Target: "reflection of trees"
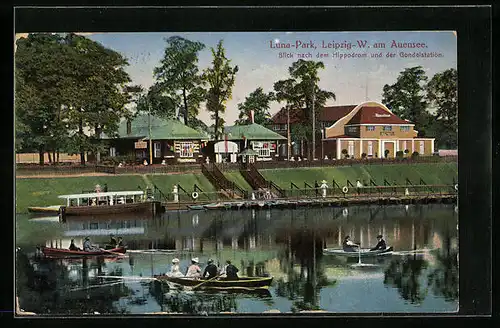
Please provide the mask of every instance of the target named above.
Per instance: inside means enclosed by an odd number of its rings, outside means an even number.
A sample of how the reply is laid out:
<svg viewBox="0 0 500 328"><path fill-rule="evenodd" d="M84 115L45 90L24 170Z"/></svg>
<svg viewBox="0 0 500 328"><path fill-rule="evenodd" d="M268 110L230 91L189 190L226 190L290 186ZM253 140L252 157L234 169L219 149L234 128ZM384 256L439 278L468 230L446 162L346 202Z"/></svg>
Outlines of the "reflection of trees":
<svg viewBox="0 0 500 328"><path fill-rule="evenodd" d="M437 253L435 257L437 263L435 267L428 275L428 286L432 288L434 294L443 296L448 301L453 301L458 299L459 290L458 271L458 250L451 250L451 238L448 232L446 235L444 242L445 250Z"/></svg>
<svg viewBox="0 0 500 328"><path fill-rule="evenodd" d="M232 312L236 312L237 308L236 300L236 296L231 294L213 294L201 292L200 293L196 292L192 294L181 293L168 294L163 298L162 307L163 311L193 314L199 314L204 312L209 313Z"/></svg>
<svg viewBox="0 0 500 328"><path fill-rule="evenodd" d="M26 254L20 251L17 252L16 285L20 303L20 307L28 311L43 314L56 314L77 315L85 313L92 313L96 311L100 313L125 313L123 309L117 308L114 304L120 297L128 295L130 291L121 284L108 284L96 287L102 279L96 277L90 278L86 275L90 268L95 268L98 272L102 272L102 268L97 268L104 262L90 263L82 260L79 269L83 275L81 281L74 281L69 278L67 263L63 260L42 258L31 258Z"/></svg>
<svg viewBox="0 0 500 328"><path fill-rule="evenodd" d="M318 263L322 256L323 243L321 239L315 237L314 233L301 232L289 237L288 249L282 251L277 254L280 261L280 269L287 275L287 279L278 279L276 282L276 294L281 297L285 297L293 301L292 312L303 310L319 310L319 293L322 288L333 283L327 280L323 264ZM298 273L294 269L296 260L300 265L300 269Z"/></svg>
<svg viewBox="0 0 500 328"><path fill-rule="evenodd" d="M421 286L421 276L423 272L428 266L428 262L420 257L410 255L402 258L398 257L393 259L384 273L384 284L395 286L403 299L411 302L412 303L420 303L426 298L427 290Z"/></svg>

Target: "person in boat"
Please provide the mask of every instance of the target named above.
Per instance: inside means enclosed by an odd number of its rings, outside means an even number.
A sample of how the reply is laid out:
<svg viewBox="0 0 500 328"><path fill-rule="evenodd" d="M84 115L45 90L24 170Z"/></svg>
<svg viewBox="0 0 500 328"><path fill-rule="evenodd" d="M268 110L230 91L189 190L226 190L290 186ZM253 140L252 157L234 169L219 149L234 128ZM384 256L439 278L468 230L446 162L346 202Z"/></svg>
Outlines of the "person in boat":
<svg viewBox="0 0 500 328"><path fill-rule="evenodd" d="M119 237L118 238L116 247L119 248L117 247L122 247L124 246L123 239L121 236Z"/></svg>
<svg viewBox="0 0 500 328"><path fill-rule="evenodd" d="M191 264L188 268L185 276L190 278L194 278L196 279L201 277L201 270L199 266L198 267L199 259L196 257L191 259Z"/></svg>
<svg viewBox="0 0 500 328"><path fill-rule="evenodd" d="M69 250L74 251L81 251L81 249L74 244L74 239L71 239L71 244L70 242Z"/></svg>
<svg viewBox="0 0 500 328"><path fill-rule="evenodd" d="M359 245L351 241L350 236L346 236L344 239L342 246L343 246L343 250L346 252L353 252L358 251L359 247Z"/></svg>
<svg viewBox="0 0 500 328"><path fill-rule="evenodd" d="M106 245L105 249L113 249L117 247L117 241L112 233L110 236L110 242Z"/></svg>
<svg viewBox="0 0 500 328"><path fill-rule="evenodd" d="M230 260L227 260L226 262L227 264L225 268L225 273L228 280L238 280L239 278L237 273L239 270L232 264Z"/></svg>
<svg viewBox="0 0 500 328"><path fill-rule="evenodd" d="M385 240L384 240L382 235L378 235L377 238L378 242L376 246L370 249L370 251L381 250L385 250L387 247Z"/></svg>
<svg viewBox="0 0 500 328"><path fill-rule="evenodd" d="M171 268L169 273L167 273L167 276L172 277L184 277L180 270L179 263L180 262L179 259L175 258L172 261L172 263Z"/></svg>
<svg viewBox="0 0 500 328"><path fill-rule="evenodd" d="M106 182L103 187L103 192L108 192L108 187Z"/></svg>
<svg viewBox="0 0 500 328"><path fill-rule="evenodd" d="M203 273L202 277L204 278L211 279L216 277L218 273L218 269L213 260L211 259L209 259L207 263L208 264Z"/></svg>
<svg viewBox="0 0 500 328"><path fill-rule="evenodd" d="M91 244L90 239L89 237L86 237L84 242L83 245L83 250L87 252L90 252L99 250L99 249L95 247L95 246Z"/></svg>

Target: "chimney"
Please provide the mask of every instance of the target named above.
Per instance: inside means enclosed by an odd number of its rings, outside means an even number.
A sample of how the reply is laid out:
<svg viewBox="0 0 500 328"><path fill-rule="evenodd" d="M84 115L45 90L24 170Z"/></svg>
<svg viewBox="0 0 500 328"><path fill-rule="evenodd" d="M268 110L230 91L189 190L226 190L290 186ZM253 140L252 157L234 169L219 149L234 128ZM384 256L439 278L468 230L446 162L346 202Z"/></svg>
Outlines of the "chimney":
<svg viewBox="0 0 500 328"><path fill-rule="evenodd" d="M131 123L130 119L127 119L126 131L127 135L130 135L131 133Z"/></svg>

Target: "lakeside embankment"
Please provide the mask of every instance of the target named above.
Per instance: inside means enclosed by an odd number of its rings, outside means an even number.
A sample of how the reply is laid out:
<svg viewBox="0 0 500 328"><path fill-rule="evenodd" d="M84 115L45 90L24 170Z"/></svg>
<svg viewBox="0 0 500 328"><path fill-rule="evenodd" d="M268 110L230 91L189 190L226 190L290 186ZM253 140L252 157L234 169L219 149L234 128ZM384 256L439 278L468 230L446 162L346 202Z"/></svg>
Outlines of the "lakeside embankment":
<svg viewBox="0 0 500 328"><path fill-rule="evenodd" d="M29 206L43 206L63 204L58 196L64 194L72 194L93 189L96 184L108 185L109 190L134 190L157 186L169 199L174 185L178 184L188 192L180 194L180 200L189 200L195 184L200 195L199 201L208 200L215 200L220 196L216 189L202 173L185 173L183 174L152 174L81 176L77 177L59 176L53 176L49 178L16 178L16 213L26 213ZM284 189L290 189L292 183L303 189L306 183L313 186L315 181L327 180L330 187L333 179L342 186L349 180L353 184L358 179L365 181L374 180L377 185L384 186L384 180L399 185L406 185L406 178L414 184L419 184L421 178L427 185L451 184L458 179L458 165L455 161L446 163L417 163L410 165L379 165L359 166L279 169L263 169L259 170L265 178L274 182ZM234 182L243 189L252 190L239 171L223 172L228 179Z"/></svg>

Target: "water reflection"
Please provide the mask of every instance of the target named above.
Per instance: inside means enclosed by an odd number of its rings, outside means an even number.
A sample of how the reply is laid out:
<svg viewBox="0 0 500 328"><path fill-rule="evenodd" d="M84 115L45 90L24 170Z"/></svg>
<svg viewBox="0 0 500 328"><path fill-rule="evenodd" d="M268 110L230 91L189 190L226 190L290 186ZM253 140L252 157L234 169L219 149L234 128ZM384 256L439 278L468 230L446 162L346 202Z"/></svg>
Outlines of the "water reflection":
<svg viewBox="0 0 500 328"><path fill-rule="evenodd" d="M454 307L458 298L458 276L456 214L452 206L351 206L346 213L343 208L314 208L228 211L168 212L154 219L132 218L108 218L97 224L94 218L82 218L62 224L49 238L36 234L42 222L27 223L22 240L17 240L17 245L32 247L36 244L65 247L70 238L75 238L78 247L82 237L89 232L93 243L103 244L109 241L109 231L122 233L129 250L128 258L115 261L94 259L67 261L42 259L27 253L19 255L16 272L21 308L38 313L126 313L142 313L160 311L191 313L240 312L259 312L276 308L283 312L319 309L336 312L344 303L356 303L365 298L365 288L373 290L384 307L375 311L391 312L396 308L406 311L432 311ZM273 284L267 293L210 293L199 291L192 293L180 292L157 286L149 281L138 282L125 279L104 279L100 276L146 277L166 272L174 256L179 258L184 272L192 257L199 257L203 269L207 259L212 258L220 264L230 259L240 270L240 276L274 276ZM324 248L339 248L342 240L347 234L365 247L375 245L375 235L383 234L386 242L398 251L410 251L416 249L437 249L431 253L363 258L361 262L372 266L358 267L358 257L348 258L322 254ZM371 304L351 309L356 312L372 311ZM172 250L163 253L157 250Z"/></svg>

